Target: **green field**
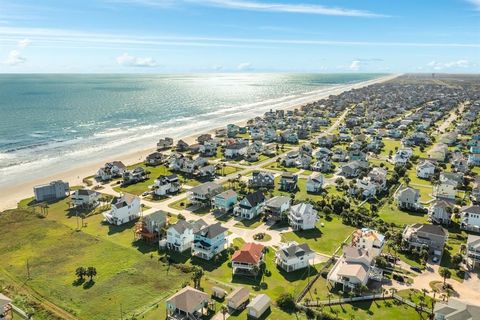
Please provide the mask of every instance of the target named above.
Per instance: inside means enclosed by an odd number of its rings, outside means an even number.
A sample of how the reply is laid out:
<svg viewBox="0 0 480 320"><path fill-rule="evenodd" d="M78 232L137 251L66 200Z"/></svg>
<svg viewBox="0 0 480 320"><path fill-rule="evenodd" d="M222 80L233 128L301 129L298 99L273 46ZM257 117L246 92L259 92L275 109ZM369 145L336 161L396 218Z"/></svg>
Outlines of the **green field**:
<svg viewBox="0 0 480 320"><path fill-rule="evenodd" d="M355 228L342 224L341 219L336 216L333 216L331 221L326 221L325 219L321 219L318 223L316 229L301 231L284 233L282 236L284 241L295 241L299 243L306 243L315 251L326 254L333 254L334 252L341 244L355 229ZM325 227L320 227L322 222Z"/></svg>
<svg viewBox="0 0 480 320"><path fill-rule="evenodd" d="M353 320L376 320L397 319L420 320L425 320L429 317L424 313L420 313L411 307L394 300L379 300L373 301L357 302L349 304L336 305L331 307L325 307L324 311L333 315L337 315L340 319Z"/></svg>
<svg viewBox="0 0 480 320"><path fill-rule="evenodd" d="M387 203L382 207L380 208L378 213L380 218L386 222L393 223L398 224L396 225L402 226L406 224L421 223L426 223L428 218L426 214L422 214L418 213L402 211L397 207L395 203Z"/></svg>
<svg viewBox="0 0 480 320"><path fill-rule="evenodd" d="M0 271L18 283L22 282L53 303L81 319L113 319L119 317L119 306L122 305L124 316L139 312L152 303L164 299L180 286L187 276L157 260L158 256L143 253L135 248L127 249L122 244L118 244L112 233L112 240L94 236L85 232L78 232L61 223L45 218L39 218L36 214L23 210L14 210L0 214L0 231L2 235L0 250L5 263L0 267ZM75 269L80 266L94 266L98 273L94 283L76 281ZM27 275L27 260L30 280Z"/></svg>

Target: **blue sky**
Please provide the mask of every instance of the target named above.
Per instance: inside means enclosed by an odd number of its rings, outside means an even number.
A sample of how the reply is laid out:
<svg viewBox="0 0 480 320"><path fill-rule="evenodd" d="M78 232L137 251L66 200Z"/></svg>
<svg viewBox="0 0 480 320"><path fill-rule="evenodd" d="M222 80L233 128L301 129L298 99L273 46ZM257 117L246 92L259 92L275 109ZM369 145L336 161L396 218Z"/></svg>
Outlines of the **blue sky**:
<svg viewBox="0 0 480 320"><path fill-rule="evenodd" d="M480 0L307 0L303 1L283 0L43 0L22 0L8 1L0 0L0 73L27 72L302 72L480 72Z"/></svg>

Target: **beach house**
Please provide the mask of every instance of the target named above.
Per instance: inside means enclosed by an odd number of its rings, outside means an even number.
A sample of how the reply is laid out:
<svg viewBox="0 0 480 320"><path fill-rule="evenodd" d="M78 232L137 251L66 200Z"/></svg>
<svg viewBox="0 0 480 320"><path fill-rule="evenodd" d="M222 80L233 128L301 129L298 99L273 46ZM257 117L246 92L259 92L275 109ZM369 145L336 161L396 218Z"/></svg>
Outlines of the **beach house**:
<svg viewBox="0 0 480 320"><path fill-rule="evenodd" d="M157 150L162 150L167 149L173 146L173 139L169 137L165 137L160 139L159 140L157 144Z"/></svg>
<svg viewBox="0 0 480 320"><path fill-rule="evenodd" d="M194 239L194 233L202 228L207 226L207 224L204 220L200 219L194 222L188 222L184 220L179 220L174 224L169 227L167 231L166 244L167 249L179 252L183 252L192 248Z"/></svg>
<svg viewBox="0 0 480 320"><path fill-rule="evenodd" d="M223 213L230 212L234 207L237 202L237 194L234 190L230 189L225 191L214 196L212 205L214 209L219 211Z"/></svg>
<svg viewBox="0 0 480 320"><path fill-rule="evenodd" d="M153 152L146 157L145 164L149 166L157 166L161 164L166 160L166 156L164 155L160 152Z"/></svg>
<svg viewBox="0 0 480 320"><path fill-rule="evenodd" d="M435 170L435 166L431 161L425 160L424 160L417 165L416 169L416 173L417 177L424 179L428 179L432 177L434 174Z"/></svg>
<svg viewBox="0 0 480 320"><path fill-rule="evenodd" d="M252 176L249 180L249 186L252 188L273 188L275 183L273 174L269 172L257 171L252 172Z"/></svg>
<svg viewBox="0 0 480 320"><path fill-rule="evenodd" d="M318 173L312 173L308 178L306 184L306 189L308 193L318 193L322 190L323 184L324 178L323 180L323 175Z"/></svg>
<svg viewBox="0 0 480 320"><path fill-rule="evenodd" d="M234 275L252 275L256 276L260 271L261 265L265 262L263 261L264 255L264 246L260 244L254 243L245 243L242 248L234 252L231 259L232 265L232 271Z"/></svg>
<svg viewBox="0 0 480 320"><path fill-rule="evenodd" d="M84 207L91 208L96 207L99 203L100 193L93 190L85 189L81 189L75 190L71 195L71 199L73 206L78 207Z"/></svg>
<svg viewBox="0 0 480 320"><path fill-rule="evenodd" d="M116 225L120 225L134 220L139 217L141 212L140 199L139 197L131 194L126 193L119 196L113 198L111 202L111 210L103 213L104 218L108 223Z"/></svg>
<svg viewBox="0 0 480 320"><path fill-rule="evenodd" d="M408 244L408 248L424 248L428 249L430 253L432 253L436 256L441 257L443 252L444 246L448 237L448 231L440 225L427 224L415 223L417 224L407 225L402 234L402 239Z"/></svg>
<svg viewBox="0 0 480 320"><path fill-rule="evenodd" d="M290 208L291 198L287 196L276 196L269 199L265 202L264 208L264 212L267 217L272 220L279 221L285 219L287 215L287 213Z"/></svg>
<svg viewBox="0 0 480 320"><path fill-rule="evenodd" d="M283 173L280 178L280 184L279 188L281 191L292 192L293 192L297 190L298 176L294 174L287 172Z"/></svg>
<svg viewBox="0 0 480 320"><path fill-rule="evenodd" d="M287 272L292 272L301 269L305 268L312 264L315 257L315 253L306 243L300 245L295 242L289 242L281 245L279 249L275 255L275 263L281 268Z"/></svg>
<svg viewBox="0 0 480 320"><path fill-rule="evenodd" d="M127 167L120 161L112 161L114 162L109 162L104 165L104 167L100 168L97 172L95 176L98 180L102 181L106 181L110 180L114 178L122 177L123 173L127 170Z"/></svg>
<svg viewBox="0 0 480 320"><path fill-rule="evenodd" d="M379 256L384 248L385 242L385 236L377 231L369 228L363 228L355 231L352 235L351 246L363 249L367 251L370 256L375 257Z"/></svg>
<svg viewBox="0 0 480 320"><path fill-rule="evenodd" d="M200 291L189 286L186 286L166 300L167 319L200 319L204 314L204 308L208 307L210 299L209 295L204 292Z"/></svg>
<svg viewBox="0 0 480 320"><path fill-rule="evenodd" d="M348 290L355 290L366 285L371 278L380 281L382 278L382 274L381 270L372 267L374 257L370 255L368 251L358 247L348 246L344 246L342 256L337 261L327 276L327 280L334 285L341 285L343 291Z"/></svg>
<svg viewBox="0 0 480 320"><path fill-rule="evenodd" d="M161 175L156 179L155 180L153 185L152 188L153 193L158 196L164 196L168 194L173 194L177 192L181 189L181 185L177 175L173 174L172 175L164 176L166 175Z"/></svg>
<svg viewBox="0 0 480 320"><path fill-rule="evenodd" d="M189 201L192 205L207 206L211 205L212 200L214 196L222 192L224 187L216 183L212 182L207 182L200 185L196 186L192 188L187 191L187 197Z"/></svg>
<svg viewBox="0 0 480 320"><path fill-rule="evenodd" d="M399 189L395 195L395 198L397 205L400 209L409 210L416 210L420 208L421 206L419 201L420 199L420 190L409 187L404 187L400 189Z"/></svg>
<svg viewBox="0 0 480 320"><path fill-rule="evenodd" d="M432 223L441 224L447 225L451 223L451 217L454 205L450 202L442 199L437 199L431 203L429 207L428 212L429 219Z"/></svg>
<svg viewBox="0 0 480 320"><path fill-rule="evenodd" d="M237 205L234 210L234 215L247 219L252 219L258 215L263 212L263 207L265 203L266 199L264 195L261 191L255 191L255 192L247 194Z"/></svg>
<svg viewBox="0 0 480 320"><path fill-rule="evenodd" d="M194 241L192 251L192 255L206 260L209 260L226 249L227 243L226 237L228 229L222 226L221 223L217 223L209 225L200 228L198 231L194 232Z"/></svg>
<svg viewBox="0 0 480 320"><path fill-rule="evenodd" d="M35 196L35 200L38 202L49 201L53 201L64 198L70 193L69 183L59 180L53 181L47 184L40 185L34 186L33 191Z"/></svg>
<svg viewBox="0 0 480 320"><path fill-rule="evenodd" d="M465 230L477 232L480 232L480 205L468 205L470 206L465 206L460 209L460 227Z"/></svg>
<svg viewBox="0 0 480 320"><path fill-rule="evenodd" d="M288 214L289 225L291 226L293 230L305 230L314 229L319 219L317 212L310 203L304 202L298 204L291 207Z"/></svg>

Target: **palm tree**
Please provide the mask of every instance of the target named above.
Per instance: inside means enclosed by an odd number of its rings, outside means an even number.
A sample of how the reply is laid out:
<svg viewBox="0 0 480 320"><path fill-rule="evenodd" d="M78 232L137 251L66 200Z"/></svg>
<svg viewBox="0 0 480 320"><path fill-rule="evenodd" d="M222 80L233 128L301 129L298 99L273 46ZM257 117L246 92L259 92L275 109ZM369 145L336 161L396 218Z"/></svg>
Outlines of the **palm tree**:
<svg viewBox="0 0 480 320"><path fill-rule="evenodd" d="M443 288L447 287L446 286L446 279L451 277L451 271L449 269L445 268L441 268L439 269L439 273L443 278Z"/></svg>
<svg viewBox="0 0 480 320"><path fill-rule="evenodd" d="M331 302L331 298L333 297L333 294L329 292L327 295L328 301L330 306Z"/></svg>
<svg viewBox="0 0 480 320"><path fill-rule="evenodd" d="M392 297L395 295L398 290L395 288L390 288L389 290L391 294Z"/></svg>
<svg viewBox="0 0 480 320"><path fill-rule="evenodd" d="M97 272L95 267L88 267L86 271L86 276L90 277L90 281L93 281L93 277L97 275Z"/></svg>
<svg viewBox="0 0 480 320"><path fill-rule="evenodd" d="M84 276L86 275L86 269L83 267L78 267L75 271L76 276L82 281L84 280Z"/></svg>
<svg viewBox="0 0 480 320"><path fill-rule="evenodd" d="M199 289L200 288L201 278L202 278L204 274L202 269L198 267L194 267L194 270L192 275L192 279L194 283L194 287L195 289Z"/></svg>

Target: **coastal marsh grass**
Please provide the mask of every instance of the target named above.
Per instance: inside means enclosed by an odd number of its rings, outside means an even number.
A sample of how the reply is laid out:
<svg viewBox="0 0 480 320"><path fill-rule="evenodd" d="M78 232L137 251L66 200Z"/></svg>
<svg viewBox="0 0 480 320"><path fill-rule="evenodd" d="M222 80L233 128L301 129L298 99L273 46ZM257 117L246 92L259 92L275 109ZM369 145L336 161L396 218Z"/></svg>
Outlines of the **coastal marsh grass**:
<svg viewBox="0 0 480 320"><path fill-rule="evenodd" d="M331 255L355 229L355 228L343 224L340 218L333 215L331 220L326 220L322 217L317 224L317 228L309 230L287 232L282 234L282 241L286 242L293 241L300 243L307 243L311 249L320 253ZM322 222L324 226L321 226Z"/></svg>
<svg viewBox="0 0 480 320"><path fill-rule="evenodd" d="M18 209L5 212L0 215L0 232L2 236L0 247L4 261L9 261L0 266L0 270L19 283L23 283L53 303L82 319L118 319L121 305L125 316L137 313L152 302L165 299L180 287L180 283L191 277L181 273L174 268L170 268L158 259L156 254L144 254L140 251L127 249L115 241L108 240L104 237L94 236L86 232L78 232L63 224L48 218L41 218L26 210ZM94 266L98 273L92 286L76 282L75 269L80 266ZM30 280L27 275L27 260L29 268Z"/></svg>

